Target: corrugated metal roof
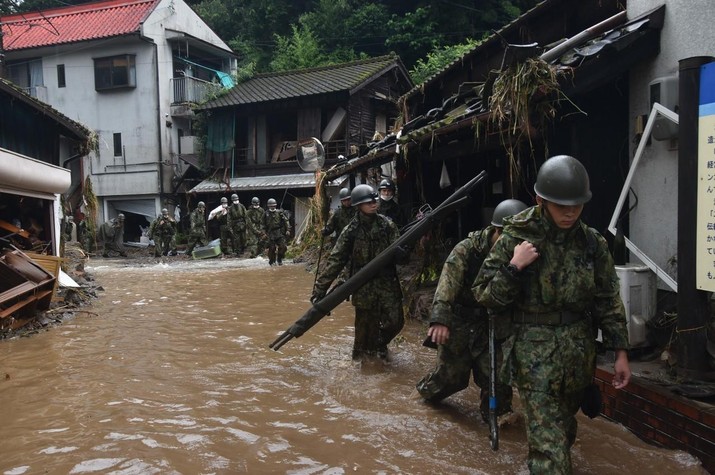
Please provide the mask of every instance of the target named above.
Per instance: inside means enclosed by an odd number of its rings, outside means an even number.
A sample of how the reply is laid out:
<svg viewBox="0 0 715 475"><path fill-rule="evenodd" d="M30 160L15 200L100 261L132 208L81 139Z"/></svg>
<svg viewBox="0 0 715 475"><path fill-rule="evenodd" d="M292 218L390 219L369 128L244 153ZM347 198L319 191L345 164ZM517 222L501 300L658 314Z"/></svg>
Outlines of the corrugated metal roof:
<svg viewBox="0 0 715 475"><path fill-rule="evenodd" d="M205 180L191 189L188 193L206 193L229 192L293 188L314 188L316 183L314 173L307 173L303 174L293 174L255 177L240 177L230 179L229 184L211 179Z"/></svg>
<svg viewBox="0 0 715 475"><path fill-rule="evenodd" d="M393 55L388 55L364 60L323 67L257 75L243 83L237 85L227 94L204 105L201 109L210 109L315 95L344 91L351 91L366 83L391 68L401 68L407 78L407 74L399 58Z"/></svg>
<svg viewBox="0 0 715 475"><path fill-rule="evenodd" d="M44 10L40 12L31 12L0 17L3 36L3 46L6 51L11 51L70 43L125 35L138 32L141 24L159 0L109 0L72 6Z"/></svg>

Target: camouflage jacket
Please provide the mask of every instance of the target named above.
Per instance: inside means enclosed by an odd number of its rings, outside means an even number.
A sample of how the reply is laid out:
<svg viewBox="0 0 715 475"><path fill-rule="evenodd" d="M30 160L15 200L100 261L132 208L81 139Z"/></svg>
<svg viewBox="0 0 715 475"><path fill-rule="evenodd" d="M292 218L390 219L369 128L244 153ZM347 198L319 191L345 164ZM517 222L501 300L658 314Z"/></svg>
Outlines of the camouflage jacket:
<svg viewBox="0 0 715 475"><path fill-rule="evenodd" d="M259 206L260 207L256 207L250 206L246 211L247 224L248 230L255 234L262 234L264 227L263 222L265 210Z"/></svg>
<svg viewBox="0 0 715 475"><path fill-rule="evenodd" d="M392 221L380 214L368 215L358 212L351 222L341 232L327 260L326 266L315 284L315 292L325 295L331 284L346 265L350 265L350 275L357 272L396 240L399 236L399 231ZM401 302L402 294L395 265L391 264L383 269L372 279L354 293L352 299L353 305L357 307L375 307L378 303L383 304L390 302Z"/></svg>
<svg viewBox="0 0 715 475"><path fill-rule="evenodd" d="M244 230L246 226L246 209L244 205L240 203L236 204L232 204L228 209L228 214L227 223L231 228L235 228L240 230Z"/></svg>
<svg viewBox="0 0 715 475"><path fill-rule="evenodd" d="M156 237L164 237L173 236L176 232L176 223L173 219L169 217L159 216L150 226L149 232L149 236L152 240Z"/></svg>
<svg viewBox="0 0 715 475"><path fill-rule="evenodd" d="M482 327L486 330L487 321L485 308L477 302L472 291L472 286L484 260L488 255L492 245L491 240L496 229L493 225L484 229L470 233L467 238L458 243L449 254L443 266L435 293L429 323L446 325L449 329ZM507 336L509 331L509 325L505 318L498 318L497 338L501 339Z"/></svg>
<svg viewBox="0 0 715 475"><path fill-rule="evenodd" d="M290 224L285 214L280 208L272 212L271 210L264 212L264 229L269 238L275 238L284 237L290 232Z"/></svg>
<svg viewBox="0 0 715 475"><path fill-rule="evenodd" d="M356 213L356 207L346 207L341 204L340 207L336 208L328 220L325 227L331 233L335 232L336 238L346 226L351 222Z"/></svg>
<svg viewBox="0 0 715 475"><path fill-rule="evenodd" d="M512 375L521 387L545 391L558 391L563 383L569 391L578 389L590 384L594 369L596 328L601 329L604 346L609 349L621 349L629 347L624 307L620 297L618 277L605 238L580 221L572 229L562 230L550 222L538 205L504 220L504 231L482 266L473 287L478 302L492 310L503 311L512 315L561 312L585 313L588 317L574 324L550 325L516 324L514 339L504 347L505 358L512 357L515 364ZM516 245L526 240L534 244L539 252L539 258L515 277L506 270Z"/></svg>
<svg viewBox="0 0 715 475"><path fill-rule="evenodd" d="M200 235L205 234L207 229L205 215L204 211L197 208L190 213L190 233Z"/></svg>

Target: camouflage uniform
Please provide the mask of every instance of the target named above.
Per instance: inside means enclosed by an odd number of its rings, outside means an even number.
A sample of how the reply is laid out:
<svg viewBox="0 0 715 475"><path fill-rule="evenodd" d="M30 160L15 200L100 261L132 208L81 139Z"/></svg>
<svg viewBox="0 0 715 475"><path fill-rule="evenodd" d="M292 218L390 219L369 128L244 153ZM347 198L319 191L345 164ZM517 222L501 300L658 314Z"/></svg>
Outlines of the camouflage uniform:
<svg viewBox="0 0 715 475"><path fill-rule="evenodd" d="M103 257L109 257L109 252L112 251L118 252L121 256L126 257L127 255L123 243L124 221L116 218L114 218L102 224L99 229L99 238L103 243Z"/></svg>
<svg viewBox="0 0 715 475"><path fill-rule="evenodd" d="M220 204L218 208L213 209L209 215L209 219L216 219L219 225L219 233L221 250L224 256L229 255L230 248L228 243L230 238L230 230L228 226L228 207L224 208Z"/></svg>
<svg viewBox="0 0 715 475"><path fill-rule="evenodd" d="M246 211L247 231L246 248L251 258L254 258L262 252L264 248L263 242L265 233L263 221L265 212L263 208L251 206Z"/></svg>
<svg viewBox="0 0 715 475"><path fill-rule="evenodd" d="M489 393L490 369L488 331L488 320L485 308L478 304L474 298L471 287L484 260L492 247L492 238L497 229L492 225L483 230L474 232L454 247L444 264L437 288L435 292L431 315L430 324L439 324L447 326L450 330L449 338L445 344L438 345L438 363L435 369L417 384L417 388L423 398L431 402L436 402L468 387L471 372L477 385L481 390L481 399L480 410L485 419L489 414ZM498 415L511 411L512 390L509 384L497 384ZM509 332L509 324L503 319L499 319L496 334L497 341L507 337Z"/></svg>
<svg viewBox="0 0 715 475"><path fill-rule="evenodd" d="M190 255L196 246L204 246L208 244L206 219L205 218L205 209L197 208L190 213L190 231L188 241L187 254Z"/></svg>
<svg viewBox="0 0 715 475"><path fill-rule="evenodd" d="M159 257L163 255L167 256L172 249L172 244L176 231L176 223L171 217L162 215L152 222L149 231L149 238L154 240L155 244L154 256Z"/></svg>
<svg viewBox="0 0 715 475"><path fill-rule="evenodd" d="M379 204L378 213L388 217L399 227L404 226L403 218L400 206L395 200L395 197L391 200L384 200L380 197Z"/></svg>
<svg viewBox="0 0 715 475"><path fill-rule="evenodd" d="M283 211L278 208L273 211L269 210L264 213L264 228L267 235L267 242L269 263L271 265L277 263L282 266L282 260L287 249L286 240L290 233L290 224Z"/></svg>
<svg viewBox="0 0 715 475"><path fill-rule="evenodd" d="M239 257L243 252L246 245L246 208L241 202L230 205L228 209L228 217L227 222L230 232L230 238L233 250L233 252Z"/></svg>
<svg viewBox="0 0 715 475"><path fill-rule="evenodd" d="M484 263L473 287L477 301L491 309L508 310L514 322L514 335L504 343L505 371L517 387L525 409L529 450L528 465L532 474L570 474L572 469L570 451L576 437L577 425L575 415L579 408L585 387L591 383L595 369L596 345L596 329L601 328L604 346L608 349L626 349L628 345L624 308L619 293L619 285L613 261L604 238L579 220L571 229L560 229L545 216L539 205L505 220L503 234ZM525 240L535 245L539 252L539 259L518 273L510 272L508 266L515 246Z"/></svg>
<svg viewBox="0 0 715 475"><path fill-rule="evenodd" d="M395 265L394 264L384 268L372 279L354 293L351 300L355 308L355 332L352 358L357 359L364 355L377 355L383 357L387 356L387 345L401 330L404 324L404 318L402 306L402 293ZM379 214L369 215L359 212L356 216L341 233L329 256L324 270L316 281L312 301L321 299L340 272L349 263L352 275L357 272L396 240L400 234L397 227L392 221Z"/></svg>
<svg viewBox="0 0 715 475"><path fill-rule="evenodd" d="M326 224L324 234L329 235L335 232L335 238L337 238L345 227L350 223L356 214L356 208L348 206L341 205L333 211Z"/></svg>

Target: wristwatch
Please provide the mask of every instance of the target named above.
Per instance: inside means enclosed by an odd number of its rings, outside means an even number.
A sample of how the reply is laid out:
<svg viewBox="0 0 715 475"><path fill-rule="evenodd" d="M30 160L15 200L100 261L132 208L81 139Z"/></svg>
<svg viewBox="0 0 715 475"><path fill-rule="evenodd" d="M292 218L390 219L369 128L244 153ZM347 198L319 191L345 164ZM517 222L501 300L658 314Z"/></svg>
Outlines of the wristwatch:
<svg viewBox="0 0 715 475"><path fill-rule="evenodd" d="M517 266L511 263L510 263L506 265L505 264L504 269L507 274L513 278L518 278L521 272Z"/></svg>

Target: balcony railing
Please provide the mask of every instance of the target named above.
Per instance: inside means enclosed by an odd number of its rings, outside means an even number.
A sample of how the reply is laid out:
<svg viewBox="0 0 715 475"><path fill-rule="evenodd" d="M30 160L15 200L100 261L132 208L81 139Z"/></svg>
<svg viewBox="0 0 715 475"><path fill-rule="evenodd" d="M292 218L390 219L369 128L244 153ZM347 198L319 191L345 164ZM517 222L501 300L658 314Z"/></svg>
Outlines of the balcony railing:
<svg viewBox="0 0 715 475"><path fill-rule="evenodd" d="M210 95L220 90L221 86L215 83L191 77L171 78L173 93L173 104L192 103L201 103L207 100Z"/></svg>

